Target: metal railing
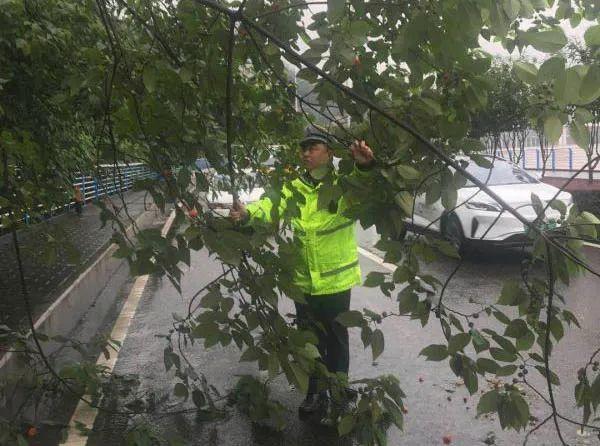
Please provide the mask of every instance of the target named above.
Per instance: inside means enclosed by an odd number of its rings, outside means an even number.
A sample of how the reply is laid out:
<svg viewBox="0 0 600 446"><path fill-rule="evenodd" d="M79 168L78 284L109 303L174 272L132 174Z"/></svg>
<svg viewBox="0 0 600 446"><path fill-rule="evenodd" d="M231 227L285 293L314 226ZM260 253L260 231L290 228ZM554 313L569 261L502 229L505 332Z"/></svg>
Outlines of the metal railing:
<svg viewBox="0 0 600 446"><path fill-rule="evenodd" d="M99 166L99 176L88 175L81 173L74 178L73 187L79 186L83 197L84 202L92 200L99 200L101 197L130 189L133 185L135 181L148 178L155 178L159 175L152 171L142 163L132 163L128 164L107 164ZM74 200L69 203L70 206L76 202Z"/></svg>
<svg viewBox="0 0 600 446"><path fill-rule="evenodd" d="M561 147L557 148L549 148L548 151L549 156L546 162L545 170L548 172L574 172L578 170L587 163L587 158L584 150L580 148L566 147ZM509 157L509 150L500 148L496 150L496 155L507 159L518 160L521 167L527 170L542 170L543 164L541 148L529 147L522 151L513 151L511 148ZM594 171L600 173L600 164L595 166Z"/></svg>
<svg viewBox="0 0 600 446"><path fill-rule="evenodd" d="M72 185L74 194L76 186L80 188L82 200L82 206L89 202L100 200L106 196L131 189L136 181L149 178L157 178L159 175L141 163L122 163L118 164L104 164L99 166L97 175L92 175L82 172L76 173ZM68 203L52 205L49 209L43 209L43 205L40 204L38 210L48 218L70 209L76 203L73 195L71 199ZM31 223L31 218L28 213L24 213L21 221L27 224ZM0 216L8 216L8 213L0 211ZM3 233L3 226L0 222L0 234Z"/></svg>

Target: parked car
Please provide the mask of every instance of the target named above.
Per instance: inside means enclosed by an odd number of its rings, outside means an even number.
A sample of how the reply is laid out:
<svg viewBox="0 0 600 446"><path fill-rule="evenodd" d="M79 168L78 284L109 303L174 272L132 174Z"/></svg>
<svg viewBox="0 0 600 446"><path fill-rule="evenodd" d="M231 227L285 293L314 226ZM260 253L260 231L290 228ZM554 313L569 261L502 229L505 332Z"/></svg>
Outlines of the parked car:
<svg viewBox="0 0 600 446"><path fill-rule="evenodd" d="M519 246L528 240L524 225L514 216L500 207L484 190L476 194L478 187L468 180L466 185L457 191L457 205L466 200L465 204L450 212L445 209L440 200L432 204L427 204L424 193L417 196L415 201L414 226L412 219L407 219L408 227L416 232L427 230L439 233L453 244L459 250L476 242L483 242L488 244L508 246ZM493 159L492 169L477 165L474 161L467 160L466 170L482 182L486 182L490 189L516 210L529 221L534 221L537 215L532 205L532 194L536 194L545 206L560 190L551 185L542 182L516 165L500 158ZM549 207L546 213L546 221L550 224L559 219L561 213ZM573 202L571 193L561 191L557 198L569 208Z"/></svg>

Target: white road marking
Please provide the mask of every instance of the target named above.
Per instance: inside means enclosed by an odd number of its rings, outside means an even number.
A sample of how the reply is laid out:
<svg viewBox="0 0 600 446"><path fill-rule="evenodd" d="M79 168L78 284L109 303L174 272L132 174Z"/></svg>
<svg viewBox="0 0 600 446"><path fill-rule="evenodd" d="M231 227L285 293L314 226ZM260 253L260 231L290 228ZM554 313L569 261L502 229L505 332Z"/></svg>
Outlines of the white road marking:
<svg viewBox="0 0 600 446"><path fill-rule="evenodd" d="M362 255L368 258L378 264L382 266L390 271L395 271L397 267L397 266L386 262L380 257L373 253L361 247L358 247L358 252Z"/></svg>
<svg viewBox="0 0 600 446"><path fill-rule="evenodd" d="M137 278L123 306L121 311L114 324L111 333L110 338L119 342L122 344L127 335L129 327L135 315L140 300L149 279L149 275L144 275ZM86 446L89 437L80 435L80 431L76 427L76 422L81 425L90 430L92 429L99 409L90 406L80 399L70 420L67 441L63 444L67 446ZM96 365L106 368L108 373L112 372L118 358L119 352L112 352L108 359L102 353L97 360ZM165 236L169 230L175 218L175 212L173 211L162 228L161 235ZM91 397L87 395L85 397L88 401Z"/></svg>

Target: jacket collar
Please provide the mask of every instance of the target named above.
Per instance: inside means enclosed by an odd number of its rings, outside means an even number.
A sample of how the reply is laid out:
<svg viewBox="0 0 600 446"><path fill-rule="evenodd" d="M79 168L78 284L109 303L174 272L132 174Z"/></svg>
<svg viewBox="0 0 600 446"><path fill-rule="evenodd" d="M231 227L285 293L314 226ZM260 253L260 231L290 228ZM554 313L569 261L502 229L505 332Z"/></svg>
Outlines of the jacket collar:
<svg viewBox="0 0 600 446"><path fill-rule="evenodd" d="M312 176L307 169L300 177L303 183L313 188L317 187L323 182L334 177L335 175L335 170L333 165L331 165L326 175L322 179L317 179Z"/></svg>

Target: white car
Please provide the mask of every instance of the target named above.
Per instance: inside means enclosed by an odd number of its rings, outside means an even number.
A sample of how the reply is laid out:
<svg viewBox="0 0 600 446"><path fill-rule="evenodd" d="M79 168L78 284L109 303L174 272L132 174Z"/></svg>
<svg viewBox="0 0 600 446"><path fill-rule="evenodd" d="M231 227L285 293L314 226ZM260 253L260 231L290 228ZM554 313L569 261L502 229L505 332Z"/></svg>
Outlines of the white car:
<svg viewBox="0 0 600 446"><path fill-rule="evenodd" d="M528 240L523 223L507 211L502 212L502 207L483 191L474 194L480 189L468 181L466 185L457 191L457 205L467 202L449 213L439 200L431 205L426 204L425 194L418 195L415 201L414 221L407 219L408 227L416 232L431 231L439 233L459 249L477 242L484 242L490 244L510 246L519 246ZM466 170L480 180L488 185L490 189L516 210L529 221L534 221L537 215L532 205L532 194L538 195L544 206L560 191L556 187L542 182L516 165L500 158L487 158L494 164L490 169L479 166L473 161L469 161ZM573 202L571 194L563 191L558 194L557 199L563 202L569 210ZM545 214L547 223L560 219L560 212L549 207Z"/></svg>

